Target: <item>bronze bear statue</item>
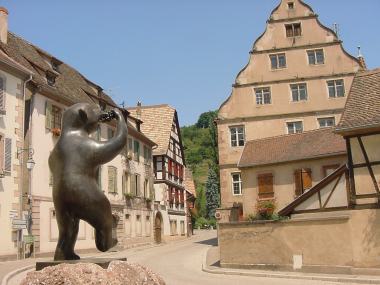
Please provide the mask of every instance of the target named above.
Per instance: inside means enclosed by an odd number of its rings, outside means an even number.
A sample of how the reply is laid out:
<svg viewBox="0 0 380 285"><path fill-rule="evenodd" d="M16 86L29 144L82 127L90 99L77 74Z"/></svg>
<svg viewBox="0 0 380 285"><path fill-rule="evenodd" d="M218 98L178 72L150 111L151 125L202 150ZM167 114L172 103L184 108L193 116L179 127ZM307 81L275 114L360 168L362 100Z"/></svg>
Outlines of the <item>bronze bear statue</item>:
<svg viewBox="0 0 380 285"><path fill-rule="evenodd" d="M96 247L101 251L106 251L117 244L117 239L113 237L112 232L117 222L112 214L110 202L100 188L97 181L97 176L100 165L110 161L120 153L126 143L127 135L127 126L122 113L117 109L113 110L113 115L117 121L117 129L114 137L107 141L98 141L89 136L96 131L105 113L99 107L86 103L78 103L70 107L63 113L61 134L49 158L49 166L53 176L53 200L55 208L59 234L54 260L66 260L81 259L74 251L79 228L79 219L84 220L94 227Z"/></svg>

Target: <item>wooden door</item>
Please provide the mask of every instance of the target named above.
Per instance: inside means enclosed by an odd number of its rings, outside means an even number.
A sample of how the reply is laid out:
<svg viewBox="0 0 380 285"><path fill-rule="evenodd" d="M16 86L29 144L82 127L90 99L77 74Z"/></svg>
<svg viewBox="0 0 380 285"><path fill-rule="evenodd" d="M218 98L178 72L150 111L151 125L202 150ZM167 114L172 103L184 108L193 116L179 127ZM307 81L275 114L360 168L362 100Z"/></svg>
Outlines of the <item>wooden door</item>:
<svg viewBox="0 0 380 285"><path fill-rule="evenodd" d="M161 234L162 230L161 221L161 215L158 213L155 218L155 229L154 233L155 237L155 242L157 243L161 243Z"/></svg>

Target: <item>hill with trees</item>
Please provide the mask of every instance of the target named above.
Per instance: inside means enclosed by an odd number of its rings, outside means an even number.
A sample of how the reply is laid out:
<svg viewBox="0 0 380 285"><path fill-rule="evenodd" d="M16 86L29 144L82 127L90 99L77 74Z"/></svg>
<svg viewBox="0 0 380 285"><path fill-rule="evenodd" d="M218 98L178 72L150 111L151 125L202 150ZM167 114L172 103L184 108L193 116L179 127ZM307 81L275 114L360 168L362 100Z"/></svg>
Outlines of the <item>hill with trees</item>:
<svg viewBox="0 0 380 285"><path fill-rule="evenodd" d="M181 134L185 152L186 164L192 171L197 193L197 198L196 205L197 215L196 219L200 221L196 227L200 224L208 223L210 222L205 219L210 218L213 220L213 216L215 210L219 205L220 198L219 181L218 154L217 141L217 133L214 121L217 116L217 111L210 111L201 114L196 124L195 125L187 126L181 128Z"/></svg>

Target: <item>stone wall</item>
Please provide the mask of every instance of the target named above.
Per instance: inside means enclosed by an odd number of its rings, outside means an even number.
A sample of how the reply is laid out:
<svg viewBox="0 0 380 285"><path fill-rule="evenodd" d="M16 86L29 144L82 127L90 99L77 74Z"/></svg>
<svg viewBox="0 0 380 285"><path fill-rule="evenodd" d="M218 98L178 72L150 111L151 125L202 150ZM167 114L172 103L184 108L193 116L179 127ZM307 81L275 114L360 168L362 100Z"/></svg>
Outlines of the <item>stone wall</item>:
<svg viewBox="0 0 380 285"><path fill-rule="evenodd" d="M380 268L380 209L375 209L362 210L342 211L335 212L297 215L288 221L270 222L263 222L219 223L219 231L220 261L222 267L252 268L263 267L267 269L281 268L286 270L299 269L305 271L350 273L355 268Z"/></svg>

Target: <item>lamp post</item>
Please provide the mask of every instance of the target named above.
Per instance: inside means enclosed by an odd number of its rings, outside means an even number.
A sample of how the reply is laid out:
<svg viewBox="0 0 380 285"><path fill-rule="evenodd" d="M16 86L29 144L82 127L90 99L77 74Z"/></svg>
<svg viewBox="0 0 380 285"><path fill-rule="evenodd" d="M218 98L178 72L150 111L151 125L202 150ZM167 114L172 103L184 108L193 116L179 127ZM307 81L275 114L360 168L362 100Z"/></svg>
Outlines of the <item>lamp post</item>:
<svg viewBox="0 0 380 285"><path fill-rule="evenodd" d="M35 165L35 161L33 159L34 149L32 148L25 148L23 149L21 148L17 150L17 158L20 158L20 155L25 152L28 152L28 158L26 162L26 167L28 171L28 189L27 193L28 203L29 206L27 210L27 226L28 234L31 235L32 217L32 205L31 184L31 172L33 169ZM20 211L19 215L20 219L22 219L23 207L23 195L24 194L20 193ZM22 246L21 240L22 242L22 229L18 231L18 238L19 250L22 253L21 244ZM20 167L24 167L22 162ZM21 163L23 159L21 156ZM18 256L22 256L22 254L21 254Z"/></svg>

